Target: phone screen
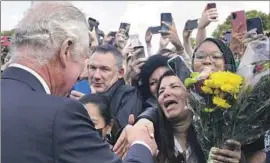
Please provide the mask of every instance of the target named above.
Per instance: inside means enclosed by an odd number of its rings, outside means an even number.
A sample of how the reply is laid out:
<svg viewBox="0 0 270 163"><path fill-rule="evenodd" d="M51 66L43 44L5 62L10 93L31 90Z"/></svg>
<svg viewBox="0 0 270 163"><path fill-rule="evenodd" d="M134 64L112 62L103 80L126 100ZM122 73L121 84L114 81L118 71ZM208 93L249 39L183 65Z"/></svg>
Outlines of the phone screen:
<svg viewBox="0 0 270 163"><path fill-rule="evenodd" d="M155 26L157 27L151 27L151 33L154 34L158 34L160 29L162 28L159 26Z"/></svg>
<svg viewBox="0 0 270 163"><path fill-rule="evenodd" d="M184 85L184 83L185 79L189 78L192 72L192 71L187 65L184 60L181 56L176 56L174 57L170 59L169 59L167 63L169 68L177 75Z"/></svg>
<svg viewBox="0 0 270 163"><path fill-rule="evenodd" d="M186 22L185 29L188 30L192 30L197 28L198 26L198 19L194 19L196 20L189 20Z"/></svg>
<svg viewBox="0 0 270 163"><path fill-rule="evenodd" d="M207 6L207 10L214 8L216 8L216 3L208 3Z"/></svg>
<svg viewBox="0 0 270 163"><path fill-rule="evenodd" d="M231 41L231 32L227 31L224 36L225 37L225 41L227 45L229 45Z"/></svg>
<svg viewBox="0 0 270 163"><path fill-rule="evenodd" d="M257 29L257 34L263 34L263 27L261 18L257 17L255 18L247 19L247 31L249 31L255 28Z"/></svg>
<svg viewBox="0 0 270 163"><path fill-rule="evenodd" d="M161 13L161 18L161 22L163 21L164 22L166 22L170 25L172 25L172 17L171 13ZM169 30L167 26L162 24L162 22L161 25L161 31L166 32Z"/></svg>
<svg viewBox="0 0 270 163"><path fill-rule="evenodd" d="M89 30L92 31L93 31L94 27L98 26L97 25L97 23L96 19L90 17L88 18Z"/></svg>
<svg viewBox="0 0 270 163"><path fill-rule="evenodd" d="M128 23L123 23L123 21L120 25L119 30L122 29L124 29L125 33L128 34L130 29L130 24Z"/></svg>

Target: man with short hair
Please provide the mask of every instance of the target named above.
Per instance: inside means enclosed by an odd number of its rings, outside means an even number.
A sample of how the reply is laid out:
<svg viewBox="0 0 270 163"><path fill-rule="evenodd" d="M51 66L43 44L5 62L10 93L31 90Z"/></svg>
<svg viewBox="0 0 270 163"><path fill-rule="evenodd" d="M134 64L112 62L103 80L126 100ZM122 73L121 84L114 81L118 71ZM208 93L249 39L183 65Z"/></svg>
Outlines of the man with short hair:
<svg viewBox="0 0 270 163"><path fill-rule="evenodd" d="M11 59L13 63L3 71L1 78L1 92L3 95L1 98L1 122L2 162L7 163L88 163L92 162L97 163L122 163L121 159L111 152L108 144L100 137L93 124L86 110L81 103L62 96L66 95L84 69L84 61L88 55L89 42L88 29L88 25L83 13L78 9L69 3L61 2L41 2L33 6L15 29L14 44L14 52ZM152 157L156 152L157 148L154 139L150 138L145 127L129 126L123 131L127 135L130 146L129 151L123 161L125 163L137 162L144 163L153 163Z"/></svg>
<svg viewBox="0 0 270 163"><path fill-rule="evenodd" d="M125 72L123 66L123 57L121 53L118 49L111 45L106 44L96 47L94 52L90 58L89 67L89 80L91 85L96 92L103 94L109 98L110 104L110 108L113 114L116 119L118 127L121 128L128 124L128 118L130 114L134 114L135 118L142 112L142 105L141 98L138 91L135 87L125 84L123 77Z"/></svg>

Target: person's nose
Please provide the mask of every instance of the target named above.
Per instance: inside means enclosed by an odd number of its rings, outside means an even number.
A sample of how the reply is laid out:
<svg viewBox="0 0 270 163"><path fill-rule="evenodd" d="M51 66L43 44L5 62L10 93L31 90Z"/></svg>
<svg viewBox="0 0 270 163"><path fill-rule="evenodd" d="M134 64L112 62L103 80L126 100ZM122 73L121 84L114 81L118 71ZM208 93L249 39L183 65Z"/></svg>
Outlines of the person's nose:
<svg viewBox="0 0 270 163"><path fill-rule="evenodd" d="M166 88L163 93L164 98L171 96L170 95L170 90L167 88Z"/></svg>
<svg viewBox="0 0 270 163"><path fill-rule="evenodd" d="M203 61L203 65L211 65L212 64L212 60L211 60L209 55L207 56L206 57Z"/></svg>
<svg viewBox="0 0 270 163"><path fill-rule="evenodd" d="M100 80L101 78L101 74L99 69L97 69L94 71L93 78L96 80Z"/></svg>

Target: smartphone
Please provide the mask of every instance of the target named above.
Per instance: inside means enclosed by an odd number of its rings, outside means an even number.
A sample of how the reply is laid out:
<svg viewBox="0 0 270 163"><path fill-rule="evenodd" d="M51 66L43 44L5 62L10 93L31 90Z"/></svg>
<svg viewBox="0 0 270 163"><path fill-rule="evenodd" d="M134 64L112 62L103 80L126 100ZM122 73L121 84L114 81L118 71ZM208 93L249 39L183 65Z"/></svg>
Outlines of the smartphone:
<svg viewBox="0 0 270 163"><path fill-rule="evenodd" d="M196 20L188 20L185 25L185 29L188 30L192 30L197 28L198 26L198 19L194 19Z"/></svg>
<svg viewBox="0 0 270 163"><path fill-rule="evenodd" d="M214 8L216 8L216 3L208 3L207 6L207 10ZM216 19L216 17L212 17L211 19Z"/></svg>
<svg viewBox="0 0 270 163"><path fill-rule="evenodd" d="M232 34L237 33L246 33L247 31L246 16L245 11L241 10L241 11L232 12L231 15L232 30ZM234 52L232 53L240 53L241 49L241 48L240 44L235 45L231 50Z"/></svg>
<svg viewBox="0 0 270 163"><path fill-rule="evenodd" d="M247 23L245 11L241 10L241 11L232 12L231 16L232 18L231 23L232 21L232 27L233 31L236 31L238 33L242 33L247 32Z"/></svg>
<svg viewBox="0 0 270 163"><path fill-rule="evenodd" d="M231 41L231 33L232 32L229 31L225 32L224 36L225 38L225 43L228 45L230 45Z"/></svg>
<svg viewBox="0 0 270 163"><path fill-rule="evenodd" d="M263 34L263 28L262 21L260 17L254 17L256 18L247 19L247 24L246 22L247 26L247 31L249 31L255 28L257 29L257 34Z"/></svg>
<svg viewBox="0 0 270 163"><path fill-rule="evenodd" d="M138 49L138 48L142 47L142 45L139 39L139 35L137 34L132 34L134 35L130 35L129 39L130 39L131 46L134 50L134 48Z"/></svg>
<svg viewBox="0 0 270 163"><path fill-rule="evenodd" d="M97 28L99 24L99 22L95 19L90 17L88 18L89 30L92 31L93 31L94 27Z"/></svg>
<svg viewBox="0 0 270 163"><path fill-rule="evenodd" d="M162 32L161 35L166 35L166 31L167 33L169 29L166 25L162 24L162 22L166 22L170 25L172 25L172 14L170 13L161 13L161 28L160 28Z"/></svg>
<svg viewBox="0 0 270 163"><path fill-rule="evenodd" d="M160 29L161 29L161 26L158 26L154 27L150 27L150 30L152 34L158 34Z"/></svg>
<svg viewBox="0 0 270 163"><path fill-rule="evenodd" d="M140 58L146 58L145 51L144 50L144 46L136 46L138 47L133 47L135 53L131 56L131 61L138 60Z"/></svg>
<svg viewBox="0 0 270 163"><path fill-rule="evenodd" d="M208 3L207 6L207 10L214 8L216 8L216 3Z"/></svg>
<svg viewBox="0 0 270 163"><path fill-rule="evenodd" d="M185 62L182 56L181 56L178 55L168 60L167 63L168 67L177 75L183 84L184 84L185 80L185 79L189 78L192 72L192 71Z"/></svg>
<svg viewBox="0 0 270 163"><path fill-rule="evenodd" d="M127 36L128 36L130 29L130 25L131 24L122 22L120 23L119 32L122 28Z"/></svg>
<svg viewBox="0 0 270 163"><path fill-rule="evenodd" d="M193 72L185 62L182 56L175 56L167 61L167 64L168 66L181 81L184 87L185 80L190 77L191 73ZM198 101L203 104L205 104L205 102L204 98L197 93L196 94L195 87L191 87L189 90L192 96Z"/></svg>

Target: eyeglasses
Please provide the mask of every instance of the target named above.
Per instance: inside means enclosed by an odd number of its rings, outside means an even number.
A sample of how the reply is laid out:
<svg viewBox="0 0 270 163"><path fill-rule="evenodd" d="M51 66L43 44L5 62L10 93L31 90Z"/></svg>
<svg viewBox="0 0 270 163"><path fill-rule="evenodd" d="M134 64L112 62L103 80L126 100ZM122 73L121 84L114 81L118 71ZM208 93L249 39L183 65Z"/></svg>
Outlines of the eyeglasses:
<svg viewBox="0 0 270 163"><path fill-rule="evenodd" d="M203 52L196 52L195 54L195 58L200 61L201 61L205 60L209 55L209 57L211 61L216 61L222 59L223 59L223 53L219 52L215 52L208 54L207 54Z"/></svg>

